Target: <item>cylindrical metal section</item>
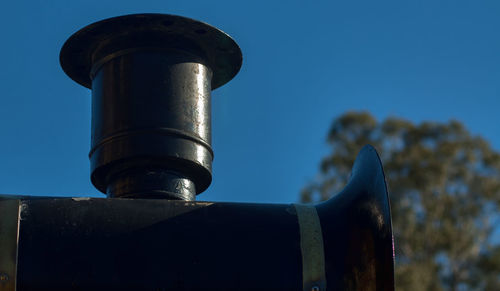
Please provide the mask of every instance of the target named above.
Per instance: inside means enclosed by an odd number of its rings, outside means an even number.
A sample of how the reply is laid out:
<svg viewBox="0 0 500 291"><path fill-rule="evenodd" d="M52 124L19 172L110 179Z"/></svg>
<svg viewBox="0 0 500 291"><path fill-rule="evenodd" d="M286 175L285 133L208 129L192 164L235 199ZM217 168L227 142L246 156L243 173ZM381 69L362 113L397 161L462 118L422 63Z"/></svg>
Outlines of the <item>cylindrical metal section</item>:
<svg viewBox="0 0 500 291"><path fill-rule="evenodd" d="M52 199L48 200L35 200L24 203L20 231L18 265L18 290L208 290L300 290L302 283L301 253L299 227L292 205L269 205L222 203L190 202L143 199L92 199L86 200Z"/></svg>
<svg viewBox="0 0 500 291"><path fill-rule="evenodd" d="M185 177L181 174L162 169L153 169L149 166L144 168L134 168L127 171L121 172L115 177L111 177L107 186L106 191L109 197L136 198L136 197L145 198L165 198L175 200L185 200L190 201L195 200L196 186L192 180Z"/></svg>
<svg viewBox="0 0 500 291"><path fill-rule="evenodd" d="M211 168L213 153L211 146L210 99L212 72L198 56L176 50L163 50L143 49L118 55L94 70L95 74L92 83L92 148L89 155L91 161L92 181L96 188L112 197L163 197L175 199L192 200L196 194L205 190L211 182Z"/></svg>
<svg viewBox="0 0 500 291"><path fill-rule="evenodd" d="M394 270L392 233L389 201L383 171L375 150L368 146L363 149L355 162L351 178L345 189L331 199L318 205L298 205L200 202L190 201L171 201L156 199L129 199L0 197L0 251L0 265L4 280L9 277L16 281L17 290L247 290L367 290L394 291Z"/></svg>
<svg viewBox="0 0 500 291"><path fill-rule="evenodd" d="M242 61L241 51L233 39L223 32L205 23L184 17L162 14L134 14L105 19L83 28L68 39L61 50L60 58L62 68L73 80L92 90L92 141L89 155L91 163L91 180L97 189L111 197L142 198L159 198L192 200L210 185L213 154L211 146L211 107L210 93L233 78L240 69Z"/></svg>

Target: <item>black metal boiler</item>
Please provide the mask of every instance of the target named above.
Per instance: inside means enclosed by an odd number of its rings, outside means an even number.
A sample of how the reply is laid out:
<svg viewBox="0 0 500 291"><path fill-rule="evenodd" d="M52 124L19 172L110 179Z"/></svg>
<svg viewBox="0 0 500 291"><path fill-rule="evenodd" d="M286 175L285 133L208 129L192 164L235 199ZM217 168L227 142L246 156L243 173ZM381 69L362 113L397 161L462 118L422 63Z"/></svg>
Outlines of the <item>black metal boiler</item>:
<svg viewBox="0 0 500 291"><path fill-rule="evenodd" d="M389 200L383 171L377 152L370 146L364 147L354 164L350 181L345 189L328 201L316 205L280 204L217 203L193 201L211 184L213 152L211 147L210 92L232 79L240 69L242 57L239 47L227 34L207 24L183 17L159 14L138 14L111 18L87 26L70 37L61 50L60 59L63 70L75 81L92 90L92 126L90 158L92 183L109 199L0 196L0 290L299 290L310 291L333 290L394 290L394 257Z"/></svg>

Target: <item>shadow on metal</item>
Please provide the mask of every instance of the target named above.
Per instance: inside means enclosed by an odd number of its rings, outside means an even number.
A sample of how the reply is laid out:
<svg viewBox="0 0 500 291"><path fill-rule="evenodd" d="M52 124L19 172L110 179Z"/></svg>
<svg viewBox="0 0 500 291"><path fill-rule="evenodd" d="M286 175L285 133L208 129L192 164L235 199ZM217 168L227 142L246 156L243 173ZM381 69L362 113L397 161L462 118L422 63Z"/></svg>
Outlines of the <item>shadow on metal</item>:
<svg viewBox="0 0 500 291"><path fill-rule="evenodd" d="M367 145L359 155L353 168L351 180L342 192L331 199L315 206L288 204L219 203L153 199L45 198L1 196L0 207L7 203L19 205L20 215L10 212L0 213L0 220L15 223L19 231L17 254L17 274L10 278L17 281L17 290L229 290L394 290L394 268L390 208L382 167L375 150ZM0 241L18 240L12 233Z"/></svg>
<svg viewBox="0 0 500 291"><path fill-rule="evenodd" d="M195 197L208 187L212 179L212 159L210 115L210 92L234 77L241 67L242 55L237 43L225 33L205 23L179 16L156 14L135 14L107 19L87 26L69 38L61 51L61 66L73 80L92 90L91 179L96 188L112 199L0 196L0 291L13 290L299 290L312 291L335 290L394 290L394 268L393 245L389 202L382 165L374 148L367 145L360 153L353 168L351 179L343 191L328 201L317 205L228 203L195 202Z"/></svg>
<svg viewBox="0 0 500 291"><path fill-rule="evenodd" d="M89 155L91 167L91 181L98 190L113 198L172 199L190 201L207 189L212 180L212 162L214 155L211 145L211 91L230 81L238 72L242 64L242 53L235 41L221 30L202 22L185 17L163 14L134 14L110 18L88 25L71 36L62 47L60 55L61 66L68 76L78 83L92 90L91 149Z"/></svg>
<svg viewBox="0 0 500 291"><path fill-rule="evenodd" d="M325 261L331 263L326 265L326 269L329 284L336 286L342 286L339 290L394 290L394 251L390 205L383 168L376 150L371 146L365 146L358 156L353 167L350 180L344 190L332 198L316 206L321 222L324 237L325 249Z"/></svg>

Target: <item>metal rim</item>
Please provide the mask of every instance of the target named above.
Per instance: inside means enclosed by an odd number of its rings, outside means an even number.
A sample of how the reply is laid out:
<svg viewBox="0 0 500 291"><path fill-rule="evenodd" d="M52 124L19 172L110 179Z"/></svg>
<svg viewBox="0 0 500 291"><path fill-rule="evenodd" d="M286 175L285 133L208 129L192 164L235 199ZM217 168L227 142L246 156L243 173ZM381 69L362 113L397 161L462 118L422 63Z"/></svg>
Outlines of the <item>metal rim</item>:
<svg viewBox="0 0 500 291"><path fill-rule="evenodd" d="M60 62L63 70L72 80L90 89L92 84L91 71L94 64L106 56L123 49L140 48L141 44L136 44L137 38L145 34L152 34L152 38L157 38L163 48L175 47L175 43L162 42L162 38L176 37L188 41L196 46L213 71L213 76L211 84L213 89L220 87L229 81L239 72L242 62L242 54L240 48L232 38L222 31L208 24L185 17L165 14L134 14L110 18L88 25L72 35L64 44L60 53ZM97 52L102 49L103 45L107 45L106 51L96 59Z"/></svg>

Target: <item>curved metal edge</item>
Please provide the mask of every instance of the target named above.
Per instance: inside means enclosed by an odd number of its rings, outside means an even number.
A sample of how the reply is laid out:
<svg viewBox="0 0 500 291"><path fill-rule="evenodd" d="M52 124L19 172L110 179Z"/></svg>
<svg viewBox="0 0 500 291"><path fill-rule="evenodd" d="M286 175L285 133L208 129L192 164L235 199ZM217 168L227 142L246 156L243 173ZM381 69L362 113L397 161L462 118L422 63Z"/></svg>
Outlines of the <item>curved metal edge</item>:
<svg viewBox="0 0 500 291"><path fill-rule="evenodd" d="M159 31L160 25L165 34L177 35L189 31L192 36L187 37L203 44L205 48L210 48L210 55L215 61L212 68L214 75L212 82L212 90L224 85L237 75L241 68L243 60L241 49L233 38L223 31L207 23L182 16L156 13L144 13L140 14L131 14L113 17L101 20L88 25L79 30L68 38L61 48L59 59L62 69L72 80L85 87L91 89L91 70L93 66L92 56L102 43L111 39L113 34L128 34L146 28ZM175 32L171 27L176 22L181 22L183 31ZM139 20L144 25L136 25Z"/></svg>
<svg viewBox="0 0 500 291"><path fill-rule="evenodd" d="M0 203L0 291L16 291L17 269L18 248L20 215L20 199L5 199L1 196Z"/></svg>
<svg viewBox="0 0 500 291"><path fill-rule="evenodd" d="M328 200L316 206L321 222L322 229L325 240L325 250L336 248L344 248L342 255L327 253L325 255L327 261L341 260L337 263L346 267L343 279L331 273L337 266L330 266L330 275L327 268L327 275L328 285L343 286L349 290L355 290L361 288L365 290L394 290L394 245L390 207L390 203L385 176L380 158L374 147L366 144L359 153L354 163L349 182L342 191Z"/></svg>

